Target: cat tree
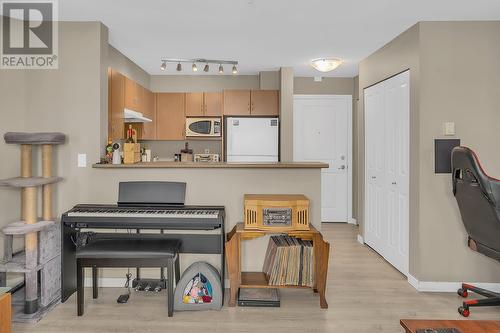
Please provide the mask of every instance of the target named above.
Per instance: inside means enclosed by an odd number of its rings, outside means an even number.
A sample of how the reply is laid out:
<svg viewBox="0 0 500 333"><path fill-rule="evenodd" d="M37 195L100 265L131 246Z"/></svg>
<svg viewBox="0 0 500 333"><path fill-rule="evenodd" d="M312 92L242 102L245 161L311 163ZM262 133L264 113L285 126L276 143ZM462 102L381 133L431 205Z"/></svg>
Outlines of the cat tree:
<svg viewBox="0 0 500 333"><path fill-rule="evenodd" d="M59 229L54 220L53 209L53 196L52 185L63 178L52 176L53 146L64 143L65 135L61 133L29 133L9 132L4 135L5 143L21 145L21 177L0 180L0 186L12 187L21 189L21 221L10 223L2 229L4 235L4 259L0 263L0 286L6 286L6 275L9 272L25 274L25 291L24 314L35 314L53 302L57 297L58 280L60 282L60 240ZM42 156L42 177L37 177L32 175L33 167L32 158L34 145L41 146ZM14 253L12 246L14 236L21 236L24 235L25 247L24 252ZM42 211L41 218L38 217L38 187L42 187ZM38 271L41 271L40 276L40 281L38 281Z"/></svg>

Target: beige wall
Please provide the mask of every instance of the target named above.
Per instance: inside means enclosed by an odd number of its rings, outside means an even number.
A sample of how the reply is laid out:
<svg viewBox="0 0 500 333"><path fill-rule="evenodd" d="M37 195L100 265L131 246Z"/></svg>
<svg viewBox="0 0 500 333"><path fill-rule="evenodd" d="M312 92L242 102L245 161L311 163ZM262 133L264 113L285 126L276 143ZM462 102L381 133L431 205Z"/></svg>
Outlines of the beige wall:
<svg viewBox="0 0 500 333"><path fill-rule="evenodd" d="M410 267L410 274L422 281L453 282L461 281L498 282L500 267L496 262L468 249L466 243L466 235L451 188L451 176L434 174L434 160L433 139L443 137L443 122L452 121L456 122L457 136L463 144L476 148L486 167L493 173L500 173L497 144L499 137L497 126L500 122L500 114L497 107L500 102L500 46L498 42L500 22L424 22L414 26L361 62L359 78L360 97L358 127L359 149L358 156L360 160L358 194L359 221L363 222L364 137L363 128L363 88L410 68Z"/></svg>
<svg viewBox="0 0 500 333"><path fill-rule="evenodd" d="M259 75L260 89L265 90L279 90L280 88L280 72L278 71L263 71L259 73Z"/></svg>
<svg viewBox="0 0 500 333"><path fill-rule="evenodd" d="M280 153L281 161L293 161L293 105L294 83L294 73L292 67L282 67L280 70Z"/></svg>
<svg viewBox="0 0 500 333"><path fill-rule="evenodd" d="M221 91L225 89L259 89L259 75L175 75L153 75L151 78L151 90L154 92L191 92L214 91Z"/></svg>
<svg viewBox="0 0 500 333"><path fill-rule="evenodd" d="M348 78L323 77L321 82L315 82L313 77L294 77L294 94L325 94L348 95L354 95L354 78Z"/></svg>
<svg viewBox="0 0 500 333"><path fill-rule="evenodd" d="M116 70L127 77L137 82L145 88L150 89L151 85L151 77L149 74L123 54L112 46L108 44L109 45L108 56L108 66ZM106 42L107 44L107 37Z"/></svg>
<svg viewBox="0 0 500 333"><path fill-rule="evenodd" d="M468 249L466 245L466 233L461 220L455 199L451 191L451 175L437 175L433 173L434 163L433 138L443 138L443 122L454 121L456 126L456 137L461 139L462 144L470 147L476 151L485 169L493 175L500 176L500 162L498 144L500 140L500 22L422 22L420 26L420 128L420 203L419 278L429 281L445 281L453 276L455 280L491 282L499 282L500 272L500 265L495 261ZM426 244L440 244L437 248Z"/></svg>

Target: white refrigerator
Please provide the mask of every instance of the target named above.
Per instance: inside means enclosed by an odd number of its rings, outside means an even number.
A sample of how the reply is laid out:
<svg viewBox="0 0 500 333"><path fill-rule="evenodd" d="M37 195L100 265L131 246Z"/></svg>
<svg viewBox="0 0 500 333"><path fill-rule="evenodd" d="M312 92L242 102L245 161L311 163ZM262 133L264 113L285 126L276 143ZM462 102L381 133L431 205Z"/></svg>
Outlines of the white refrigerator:
<svg viewBox="0 0 500 333"><path fill-rule="evenodd" d="M236 117L228 117L225 124L226 128L226 158L227 162L278 162L279 123L278 118Z"/></svg>

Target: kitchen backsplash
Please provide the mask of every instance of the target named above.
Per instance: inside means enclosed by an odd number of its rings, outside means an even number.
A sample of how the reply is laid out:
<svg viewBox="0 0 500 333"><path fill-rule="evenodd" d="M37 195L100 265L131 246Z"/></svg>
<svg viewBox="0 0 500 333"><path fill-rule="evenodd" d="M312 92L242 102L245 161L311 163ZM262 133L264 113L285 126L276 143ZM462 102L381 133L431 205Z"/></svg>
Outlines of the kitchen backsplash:
<svg viewBox="0 0 500 333"><path fill-rule="evenodd" d="M174 159L174 154L178 154L180 150L184 148L185 142L189 142L190 149L193 149L193 153L197 154L200 153L205 153L205 149L209 149L210 153L217 154L221 154L221 141L215 140L196 140L174 141L147 141L140 140L141 145L145 145L151 150L153 155L157 155L161 159Z"/></svg>

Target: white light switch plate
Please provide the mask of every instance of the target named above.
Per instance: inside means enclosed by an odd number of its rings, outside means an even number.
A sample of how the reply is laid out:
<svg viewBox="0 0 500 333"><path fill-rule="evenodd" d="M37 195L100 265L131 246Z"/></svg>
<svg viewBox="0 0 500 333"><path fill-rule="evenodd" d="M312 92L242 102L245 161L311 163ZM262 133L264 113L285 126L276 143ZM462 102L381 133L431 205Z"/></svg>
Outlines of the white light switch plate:
<svg viewBox="0 0 500 333"><path fill-rule="evenodd" d="M87 165L87 155L85 154L78 154L78 167L81 168L85 168Z"/></svg>
<svg viewBox="0 0 500 333"><path fill-rule="evenodd" d="M445 122L444 125L444 135L448 136L452 136L455 135L455 123L453 122Z"/></svg>

